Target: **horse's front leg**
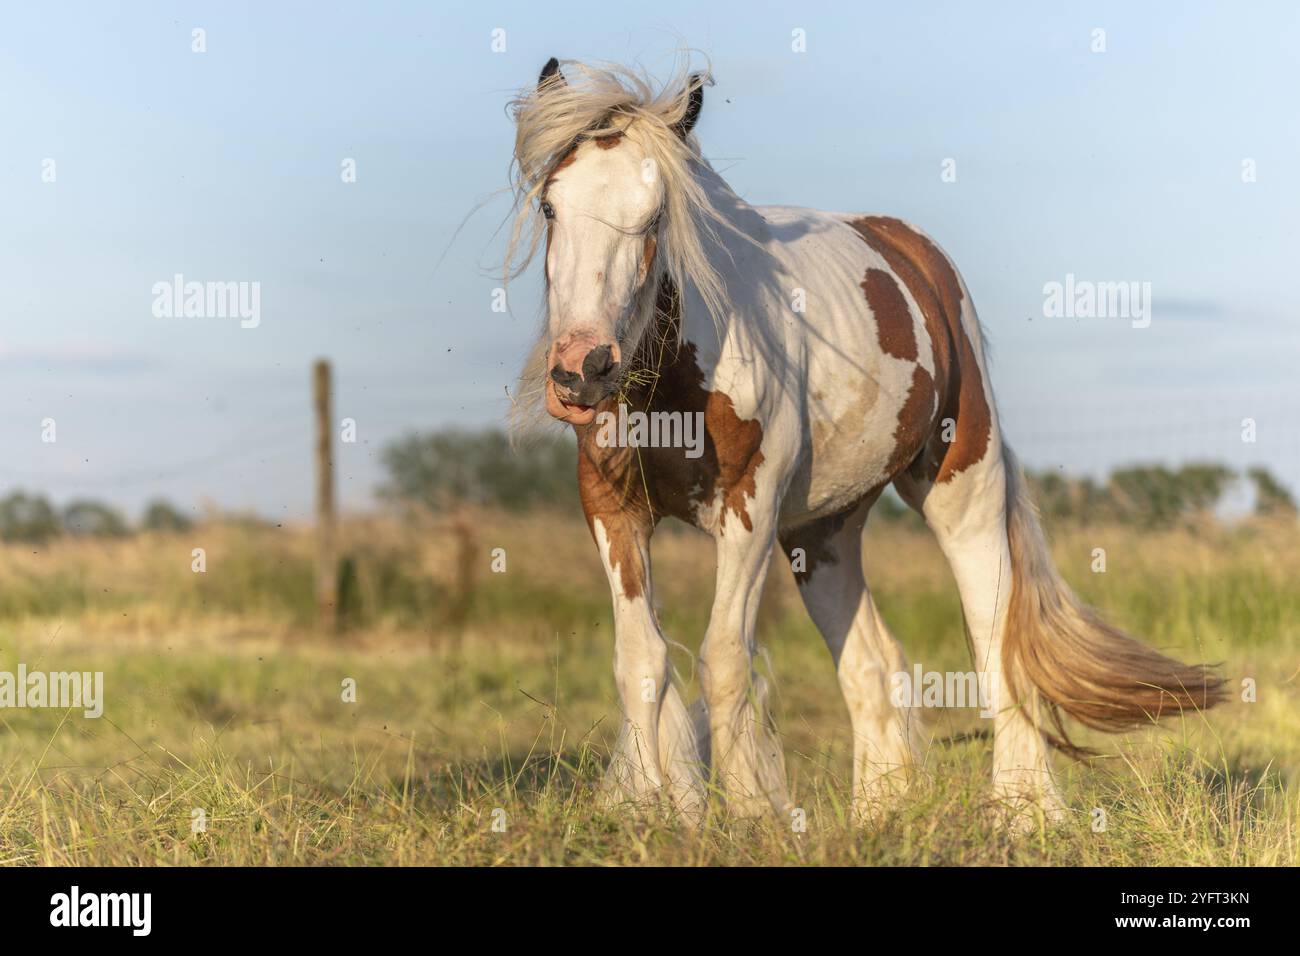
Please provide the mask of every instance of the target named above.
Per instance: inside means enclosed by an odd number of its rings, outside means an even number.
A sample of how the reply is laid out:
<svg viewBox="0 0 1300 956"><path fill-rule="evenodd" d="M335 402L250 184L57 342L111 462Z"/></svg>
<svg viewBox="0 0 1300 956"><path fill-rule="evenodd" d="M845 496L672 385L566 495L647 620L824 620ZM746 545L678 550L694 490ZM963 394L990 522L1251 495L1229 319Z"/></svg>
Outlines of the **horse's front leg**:
<svg viewBox="0 0 1300 956"><path fill-rule="evenodd" d="M706 803L703 774L704 767L693 722L671 678L667 644L654 613L650 569L649 541L652 524L637 508L608 509L589 502L588 486L584 488L584 506L610 582L615 622L614 672L623 714L618 740L602 790L607 805L627 801L648 805L664 797L692 823L702 816Z"/></svg>
<svg viewBox="0 0 1300 956"><path fill-rule="evenodd" d="M708 628L700 653L700 678L709 716L712 760L718 785L726 795L731 811L754 817L771 808L782 814L789 809L783 749L768 710L766 681L753 672L752 661L755 651L755 624L762 591L776 535L777 501L749 500L743 516L724 509L717 534L717 571L715 597Z"/></svg>

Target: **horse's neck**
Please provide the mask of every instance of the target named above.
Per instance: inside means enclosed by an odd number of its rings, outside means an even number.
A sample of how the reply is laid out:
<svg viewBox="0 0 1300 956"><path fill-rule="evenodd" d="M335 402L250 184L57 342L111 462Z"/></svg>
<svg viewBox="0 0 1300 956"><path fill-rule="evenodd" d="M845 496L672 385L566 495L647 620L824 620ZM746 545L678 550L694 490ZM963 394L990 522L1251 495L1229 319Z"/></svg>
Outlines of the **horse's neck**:
<svg viewBox="0 0 1300 956"><path fill-rule="evenodd" d="M721 278L728 291L728 298L733 299L754 276L746 274L745 264L753 262L754 243L765 244L770 237L766 222L753 206L740 197L718 173L705 163L700 163L696 172L697 179L724 224L710 223L713 235L702 237L708 262ZM729 315L716 316L689 314L685 317L684 332L692 339L703 335L715 339L731 320Z"/></svg>
<svg viewBox="0 0 1300 956"><path fill-rule="evenodd" d="M715 209L725 221L731 225L735 231L760 242L764 241L768 234L767 224L757 210L734 192L727 182L707 164L701 163L696 171L697 178ZM731 230L719 229L718 238L727 251L733 254L729 257L724 253L722 258L734 258L735 250L745 244L745 240Z"/></svg>

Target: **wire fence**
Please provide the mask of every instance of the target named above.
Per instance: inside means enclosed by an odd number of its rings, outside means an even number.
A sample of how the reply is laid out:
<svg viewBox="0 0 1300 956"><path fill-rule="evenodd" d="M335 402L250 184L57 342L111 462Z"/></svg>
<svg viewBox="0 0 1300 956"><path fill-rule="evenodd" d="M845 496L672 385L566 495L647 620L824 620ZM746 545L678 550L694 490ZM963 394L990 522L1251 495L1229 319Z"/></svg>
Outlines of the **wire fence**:
<svg viewBox="0 0 1300 956"><path fill-rule="evenodd" d="M1294 481L1300 474L1300 429L1288 423L1278 428L1275 421L1300 422L1300 409L1271 408L1259 427L1255 443L1242 441L1242 419L1219 414L1213 417L1119 422L1097 427L1064 427L1043 424L1041 415L1004 415L1003 431L1022 459L1040 468L1059 462L1066 469L1108 470L1124 462L1152 461L1156 459L1221 460L1230 465L1247 462L1262 464L1279 472L1279 477ZM301 460L305 476L311 467L312 443L309 420L304 412L300 421L290 421L259 433L227 440L211 451L181 460L115 471L98 471L88 464L80 473L0 466L0 486L114 491L226 472L237 467L249 481L256 480L256 467L290 458ZM438 430L432 419L427 425L407 419L365 424L365 445L370 455L403 435ZM343 461L353 445L342 445L337 453ZM381 469L377 460L369 468Z"/></svg>

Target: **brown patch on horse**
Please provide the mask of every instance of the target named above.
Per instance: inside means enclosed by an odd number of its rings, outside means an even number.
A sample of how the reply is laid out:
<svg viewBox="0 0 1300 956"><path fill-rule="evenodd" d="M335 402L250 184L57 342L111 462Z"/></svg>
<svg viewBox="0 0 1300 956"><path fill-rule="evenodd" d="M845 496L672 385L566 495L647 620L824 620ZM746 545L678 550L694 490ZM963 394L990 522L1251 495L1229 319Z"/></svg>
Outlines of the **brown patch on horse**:
<svg viewBox="0 0 1300 956"><path fill-rule="evenodd" d="M556 173L570 165L576 160L576 154L579 146L575 144L568 149L555 164L551 171L550 176L553 177Z"/></svg>
<svg viewBox="0 0 1300 956"><path fill-rule="evenodd" d="M894 278L883 270L869 268L861 285L862 289L876 321L878 338L882 351L896 358L912 361L917 361L918 353L913 320L907 303Z"/></svg>
<svg viewBox="0 0 1300 956"><path fill-rule="evenodd" d="M951 418L955 425L952 443L943 442L941 430L930 438L927 457L918 463L923 479L943 484L987 455L993 416L986 397L979 363L961 316L963 295L960 282L946 256L928 239L899 220L887 217L861 217L849 223L901 278L921 310L931 342L935 368L933 390L939 397L937 423ZM915 378L909 404L917 392Z"/></svg>
<svg viewBox="0 0 1300 956"><path fill-rule="evenodd" d="M601 412L618 412L616 396L607 397L597 407L597 421L575 428L581 461L579 469L580 490L589 521L599 516L615 549L613 538L648 533L661 518L668 515L698 526L697 509L720 499L719 523L724 526L729 514L752 531L748 502L756 495L756 471L763 461L761 423L738 416L730 395L705 389L705 375L698 363L695 344L680 340L680 297L670 278L662 278L656 304L656 323L642 345L635 364L653 372L646 382L626 382L623 393L629 413L662 411L704 416L703 454L694 460L686 457L684 448L641 448L603 447L596 441ZM627 544L618 544L619 555L627 554ZM618 521L618 515L627 515L627 522Z"/></svg>
<svg viewBox="0 0 1300 956"><path fill-rule="evenodd" d="M624 597L631 599L643 594L646 575L641 546L653 529L653 522L641 496L626 494L625 483L606 470L613 462L592 457L589 450L606 451L610 449L599 449L593 440L584 447L580 446L578 460L578 480L580 497L590 532L596 539L595 520L600 521L605 533L608 549L608 559L618 573Z"/></svg>
<svg viewBox="0 0 1300 956"><path fill-rule="evenodd" d="M756 496L756 471L765 458L760 450L763 432L759 421L742 419L736 414L731 397L720 391L709 392L704 411L705 434L713 439L717 472L714 478L715 491L721 491L722 499L719 521L721 526L725 527L728 510L735 514L747 531L753 531L753 524L747 510L747 500ZM713 500L711 494L706 500Z"/></svg>
<svg viewBox="0 0 1300 956"><path fill-rule="evenodd" d="M643 251L639 277L642 282L649 273L657 252L657 241L656 234L652 232L646 235L643 246Z"/></svg>
<svg viewBox="0 0 1300 956"><path fill-rule="evenodd" d="M943 455L934 480L941 484L952 480L956 475L984 459L989 448L992 425L992 413L987 400L977 359L969 339L963 330L959 342L960 355L959 360L962 370L959 392L955 406L950 401L947 413L942 417L951 418L955 423L955 432L952 441Z"/></svg>
<svg viewBox="0 0 1300 956"><path fill-rule="evenodd" d="M893 435L894 445L886 468L887 474L891 477L900 473L917 458L924 448L929 437L933 433L936 416L935 389L933 377L918 363L914 368L908 395L900 411Z"/></svg>
<svg viewBox="0 0 1300 956"><path fill-rule="evenodd" d="M606 150L614 148L621 144L623 137L623 133L616 133L606 136L594 137L593 142L600 148Z"/></svg>

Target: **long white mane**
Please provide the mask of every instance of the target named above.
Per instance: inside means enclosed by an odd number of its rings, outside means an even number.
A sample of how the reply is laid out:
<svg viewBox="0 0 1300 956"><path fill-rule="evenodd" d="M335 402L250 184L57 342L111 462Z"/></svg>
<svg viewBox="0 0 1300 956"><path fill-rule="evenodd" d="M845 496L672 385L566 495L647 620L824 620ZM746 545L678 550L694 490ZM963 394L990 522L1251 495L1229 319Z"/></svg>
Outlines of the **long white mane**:
<svg viewBox="0 0 1300 956"><path fill-rule="evenodd" d="M695 171L706 165L693 134L683 137L674 127L686 117L690 84L712 83L707 71L692 73L683 61L670 80L656 91L647 75L619 65L564 61L565 83L551 82L523 90L509 105L517 128L511 176L515 197L515 214L504 265L505 282L523 272L543 243L546 226L538 207L549 176L563 157L583 139L620 134L645 150L662 182L665 198L657 236L656 274L646 280L649 302L639 304L643 314L636 333L643 333L653 310L654 289L660 276L667 273L681 289L692 284L714 317L724 315L725 284L709 261L706 245L719 242L715 225L736 229L713 206ZM542 418L547 346L545 325L521 372L510 416L512 432L519 432Z"/></svg>

